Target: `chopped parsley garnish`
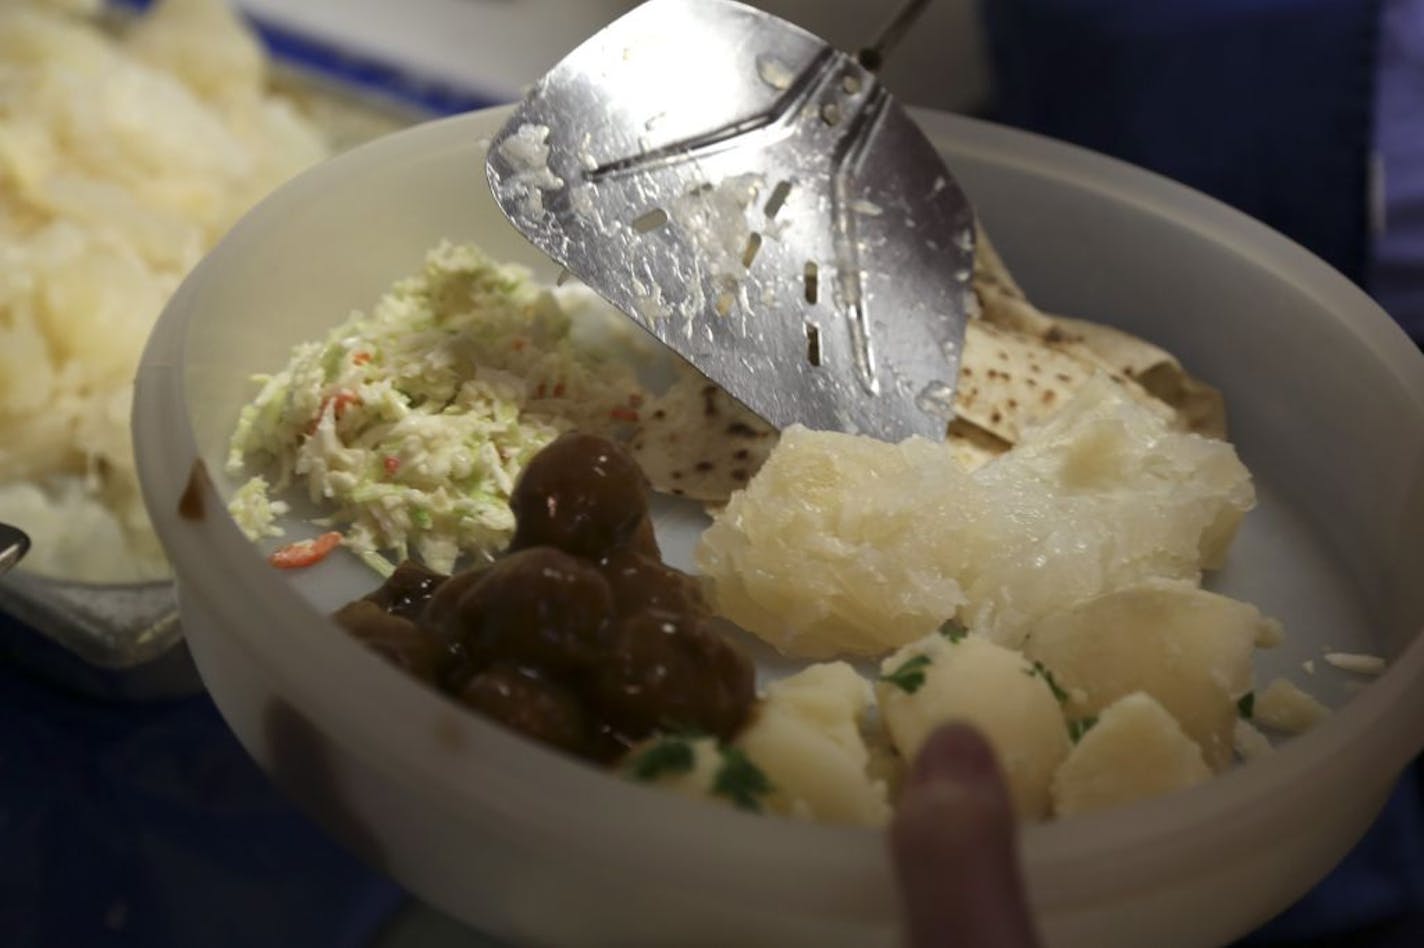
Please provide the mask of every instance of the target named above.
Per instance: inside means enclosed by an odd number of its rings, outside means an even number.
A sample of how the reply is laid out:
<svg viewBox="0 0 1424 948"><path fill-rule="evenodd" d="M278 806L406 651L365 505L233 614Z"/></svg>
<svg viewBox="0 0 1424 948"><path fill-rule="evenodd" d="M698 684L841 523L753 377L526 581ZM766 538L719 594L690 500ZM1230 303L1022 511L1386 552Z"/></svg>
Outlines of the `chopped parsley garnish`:
<svg viewBox="0 0 1424 948"><path fill-rule="evenodd" d="M723 747L721 751L722 763L714 779L712 792L728 799L739 808L755 812L761 809L760 798L771 791L772 785L762 770L748 758L741 749L733 747Z"/></svg>
<svg viewBox="0 0 1424 948"><path fill-rule="evenodd" d="M925 683L925 674L924 669L930 664L931 660L928 655L916 655L906 660L899 668L880 676L880 680L894 685L908 694L913 694Z"/></svg>
<svg viewBox="0 0 1424 948"><path fill-rule="evenodd" d="M1058 684L1050 671L1040 662L1034 661L1031 669L1026 669L1025 673L1032 676L1036 675L1044 679L1057 701L1064 704L1069 698L1069 693Z"/></svg>
<svg viewBox="0 0 1424 948"><path fill-rule="evenodd" d="M1237 708L1239 716L1244 719L1249 721L1253 718L1254 710L1254 692L1246 692L1237 702Z"/></svg>
<svg viewBox="0 0 1424 948"><path fill-rule="evenodd" d="M1070 720L1067 724L1068 733L1073 743L1077 744L1085 734L1097 724L1098 720L1097 716L1090 716L1075 720Z"/></svg>
<svg viewBox="0 0 1424 948"><path fill-rule="evenodd" d="M939 633L952 643L957 643L964 639L968 633L966 627L955 619L948 619L939 628Z"/></svg>
<svg viewBox="0 0 1424 948"><path fill-rule="evenodd" d="M630 772L634 778L644 781L651 781L666 775L674 775L688 772L694 765L694 752L687 740L677 737L662 739L637 756L631 763Z"/></svg>

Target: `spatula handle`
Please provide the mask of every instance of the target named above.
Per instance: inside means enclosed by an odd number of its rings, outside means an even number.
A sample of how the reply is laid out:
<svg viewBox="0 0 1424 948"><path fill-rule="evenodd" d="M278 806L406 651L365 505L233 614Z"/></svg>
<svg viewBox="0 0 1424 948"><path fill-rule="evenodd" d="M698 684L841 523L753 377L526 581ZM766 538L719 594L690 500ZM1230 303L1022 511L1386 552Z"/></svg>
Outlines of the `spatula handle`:
<svg viewBox="0 0 1424 948"><path fill-rule="evenodd" d="M931 0L906 0L872 43L859 51L856 57L863 67L873 72L878 71L889 53L919 17Z"/></svg>

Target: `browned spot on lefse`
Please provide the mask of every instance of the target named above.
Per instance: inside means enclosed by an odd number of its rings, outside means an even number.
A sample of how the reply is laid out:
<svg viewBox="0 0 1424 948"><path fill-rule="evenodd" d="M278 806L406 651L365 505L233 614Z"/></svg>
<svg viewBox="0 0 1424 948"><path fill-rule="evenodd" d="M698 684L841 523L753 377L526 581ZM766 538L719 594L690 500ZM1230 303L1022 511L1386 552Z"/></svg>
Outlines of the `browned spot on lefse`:
<svg viewBox="0 0 1424 948"><path fill-rule="evenodd" d="M183 519L193 521L202 521L205 517L205 494L210 491L211 481L204 461L200 458L193 461L187 483L178 503L178 514Z"/></svg>

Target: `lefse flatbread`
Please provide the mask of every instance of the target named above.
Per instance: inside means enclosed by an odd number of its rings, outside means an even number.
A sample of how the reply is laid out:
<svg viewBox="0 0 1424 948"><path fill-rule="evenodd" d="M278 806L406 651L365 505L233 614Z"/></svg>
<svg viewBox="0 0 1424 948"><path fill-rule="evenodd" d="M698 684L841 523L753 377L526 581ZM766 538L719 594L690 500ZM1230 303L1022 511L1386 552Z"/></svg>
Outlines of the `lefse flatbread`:
<svg viewBox="0 0 1424 948"><path fill-rule="evenodd" d="M655 490L713 504L724 504L733 491L742 488L763 463L777 441L778 431L689 367L666 393L646 401L640 414L642 419L629 447Z"/></svg>
<svg viewBox="0 0 1424 948"><path fill-rule="evenodd" d="M1224 407L1220 392L1188 374L1170 353L1118 329L1082 320L1046 314L1032 305L980 227L973 280L974 300L962 358L955 407L957 417L948 426L947 439L959 464L968 469L977 468L1015 445L1023 428L1050 415L1093 378L1104 375L1136 401L1168 415L1175 427L1214 437L1226 436ZM721 505L757 471L776 443L778 432L698 374L688 371L666 393L647 402L630 447L656 490Z"/></svg>
<svg viewBox="0 0 1424 948"><path fill-rule="evenodd" d="M1189 374L1175 357L1159 347L1113 327L1074 318L1047 314L1033 306L1008 270L981 226L977 231L974 289L977 319L1004 332L1028 338L1023 342L1027 352L1037 345L1053 349L1105 373L1117 383L1127 385L1133 395L1146 394L1172 408L1177 428L1223 439L1226 435L1225 403L1219 391ZM964 364L972 367L967 342Z"/></svg>
<svg viewBox="0 0 1424 948"><path fill-rule="evenodd" d="M1170 353L1113 327L1069 317L1053 317L1056 326L1075 344L1091 352L1112 370L1132 379L1147 392L1176 410L1178 427L1203 435L1223 439L1227 436L1224 399L1217 389L1190 375Z"/></svg>
<svg viewBox="0 0 1424 948"><path fill-rule="evenodd" d="M1076 352L1050 329L1043 337L1001 327L980 319L968 323L955 402L956 419L993 436L1008 446L1018 442L1021 428L1050 416L1087 382L1106 370L1093 359ZM1136 400L1169 416L1173 412L1125 376L1107 373Z"/></svg>

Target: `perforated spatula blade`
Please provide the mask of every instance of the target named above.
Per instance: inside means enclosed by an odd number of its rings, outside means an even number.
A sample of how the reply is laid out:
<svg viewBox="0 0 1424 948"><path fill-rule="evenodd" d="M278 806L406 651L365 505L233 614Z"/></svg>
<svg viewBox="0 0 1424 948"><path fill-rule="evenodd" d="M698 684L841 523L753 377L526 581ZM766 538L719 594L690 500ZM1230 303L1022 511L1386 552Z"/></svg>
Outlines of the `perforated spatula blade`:
<svg viewBox="0 0 1424 948"><path fill-rule="evenodd" d="M970 290L973 249L972 209L933 147L871 71L798 26L730 0L650 0L587 40L538 82L491 143L486 171L497 203L526 238L771 424L863 432L892 441L914 433L942 439L952 406Z"/></svg>

